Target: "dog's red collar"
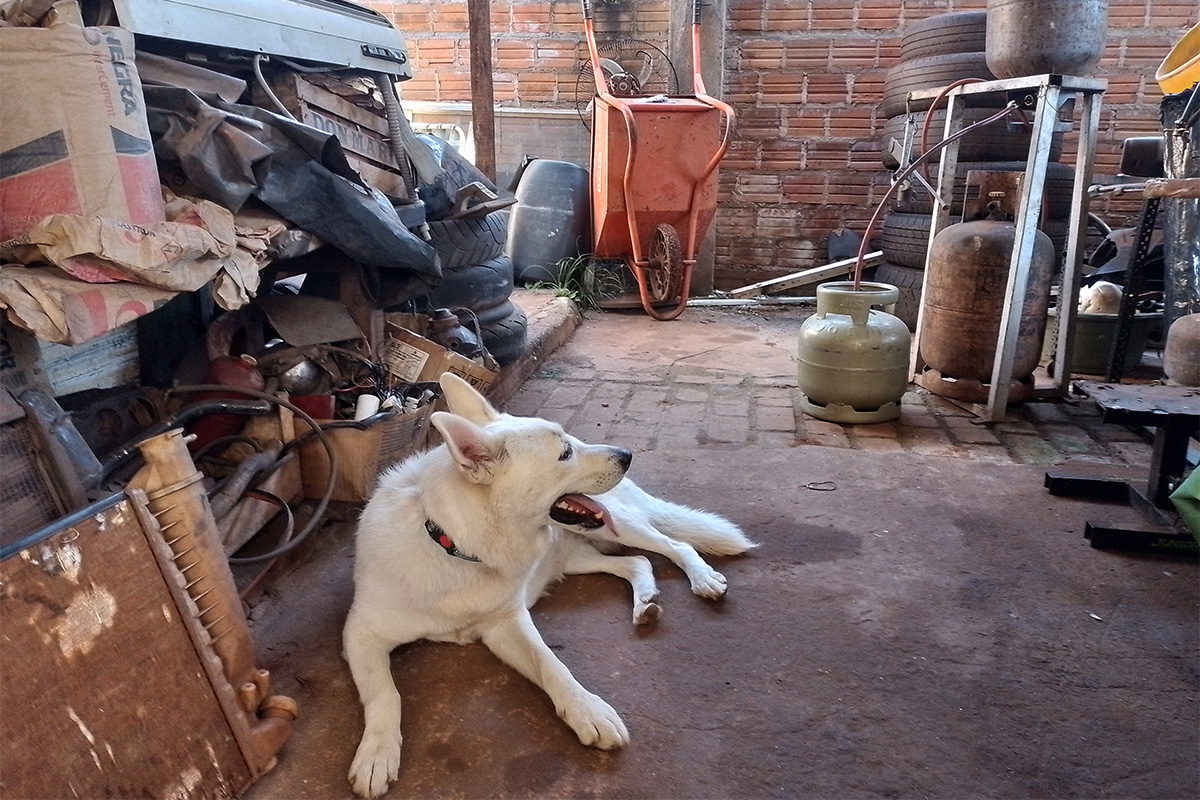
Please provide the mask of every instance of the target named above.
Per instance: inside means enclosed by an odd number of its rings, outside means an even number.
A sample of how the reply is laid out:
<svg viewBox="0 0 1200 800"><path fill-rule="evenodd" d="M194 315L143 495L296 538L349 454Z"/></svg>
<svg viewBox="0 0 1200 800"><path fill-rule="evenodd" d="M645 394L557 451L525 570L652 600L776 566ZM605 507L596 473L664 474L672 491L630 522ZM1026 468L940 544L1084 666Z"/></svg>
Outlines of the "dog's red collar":
<svg viewBox="0 0 1200 800"><path fill-rule="evenodd" d="M458 549L452 540L439 525L430 520L425 520L425 527L429 534L432 540L445 550L450 555L467 561L479 563L480 559L467 554Z"/></svg>

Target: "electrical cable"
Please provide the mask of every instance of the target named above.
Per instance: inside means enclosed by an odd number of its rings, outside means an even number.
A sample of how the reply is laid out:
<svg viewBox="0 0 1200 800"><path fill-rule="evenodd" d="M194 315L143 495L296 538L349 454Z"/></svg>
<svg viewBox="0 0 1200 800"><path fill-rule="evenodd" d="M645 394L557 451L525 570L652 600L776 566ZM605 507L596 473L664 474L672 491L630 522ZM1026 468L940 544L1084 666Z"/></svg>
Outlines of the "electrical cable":
<svg viewBox="0 0 1200 800"><path fill-rule="evenodd" d="M175 386L169 391L186 393L201 392L230 391L274 403L290 410L310 426L326 451L329 459L329 470L322 496L308 523L293 539L272 551L260 555L244 557L228 557L229 563L237 565L259 563L277 558L290 552L302 544L321 521L330 502L335 486L338 464L337 455L331 443L318 424L309 414L291 402L257 390L236 386L216 384L200 384Z"/></svg>
<svg viewBox="0 0 1200 800"><path fill-rule="evenodd" d="M260 87L267 95L280 114L294 121L298 121L291 111L284 105L274 92L266 80L261 69L261 63L266 57L260 53L254 56L252 64L255 77Z"/></svg>

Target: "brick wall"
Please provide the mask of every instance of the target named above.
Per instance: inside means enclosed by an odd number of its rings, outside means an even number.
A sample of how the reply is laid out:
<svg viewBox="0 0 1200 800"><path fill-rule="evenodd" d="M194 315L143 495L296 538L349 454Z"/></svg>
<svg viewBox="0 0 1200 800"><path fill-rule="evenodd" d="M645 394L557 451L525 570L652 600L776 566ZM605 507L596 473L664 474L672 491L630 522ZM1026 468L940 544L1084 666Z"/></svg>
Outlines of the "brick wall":
<svg viewBox="0 0 1200 800"><path fill-rule="evenodd" d="M736 138L722 166L713 281L718 288L730 288L824 263L827 235L843 223L861 232L889 183L879 159L882 116L878 111L886 69L898 62L900 33L914 21L949 11L987 8L983 0L727 0L723 88L709 80L709 89L731 103L739 114ZM1153 75L1168 49L1200 16L1196 0L1109 0L1109 41L1097 74L1108 79L1095 167L1098 175L1116 173L1124 138L1159 133L1158 104L1162 97ZM577 75L585 51L582 16L578 0L492 0L495 96L498 105L573 108ZM416 60L416 77L401 87L405 100L469 100L469 71L465 2L394 1L369 3L392 17L405 33ZM667 44L668 3L607 0L595 5L600 39L628 36ZM1137 209L1136 198L1102 199L1092 208L1111 223L1129 223ZM685 54L674 59L685 70L691 59ZM1069 136L1065 159L1072 157L1074 138Z"/></svg>

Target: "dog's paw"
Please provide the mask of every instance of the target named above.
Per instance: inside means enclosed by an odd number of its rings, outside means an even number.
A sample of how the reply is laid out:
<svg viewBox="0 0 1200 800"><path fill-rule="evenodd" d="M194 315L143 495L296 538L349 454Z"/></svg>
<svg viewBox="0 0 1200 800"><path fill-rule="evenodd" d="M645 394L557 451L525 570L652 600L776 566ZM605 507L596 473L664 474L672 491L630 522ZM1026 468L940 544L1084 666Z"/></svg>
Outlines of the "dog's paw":
<svg viewBox="0 0 1200 800"><path fill-rule="evenodd" d="M350 768L348 778L354 792L362 798L376 798L386 793L390 784L397 779L399 770L401 749L401 738L372 734L364 734Z"/></svg>
<svg viewBox="0 0 1200 800"><path fill-rule="evenodd" d="M690 576L691 588L695 595L713 600L723 599L727 592L727 580L723 574L710 568L706 571L695 572Z"/></svg>
<svg viewBox="0 0 1200 800"><path fill-rule="evenodd" d="M662 616L663 610L661 605L657 602L658 598L657 595L648 599L635 601L633 612L633 623L636 625L642 625L654 623Z"/></svg>
<svg viewBox="0 0 1200 800"><path fill-rule="evenodd" d="M629 734L623 722L615 710L601 698L591 693L585 693L576 697L570 707L564 710L562 717L576 734L582 744L604 750L609 750L621 747L629 742Z"/></svg>

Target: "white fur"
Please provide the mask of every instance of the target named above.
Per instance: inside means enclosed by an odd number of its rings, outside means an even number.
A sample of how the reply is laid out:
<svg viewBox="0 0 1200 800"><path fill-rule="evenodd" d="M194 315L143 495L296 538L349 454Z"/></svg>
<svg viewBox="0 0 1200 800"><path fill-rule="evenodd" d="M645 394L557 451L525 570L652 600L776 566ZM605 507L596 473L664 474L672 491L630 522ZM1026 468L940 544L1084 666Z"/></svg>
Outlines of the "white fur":
<svg viewBox="0 0 1200 800"><path fill-rule="evenodd" d="M1090 286L1084 286L1080 288L1078 308L1079 313L1097 313L1114 314L1119 312L1123 293L1121 286L1105 281L1097 281Z"/></svg>
<svg viewBox="0 0 1200 800"><path fill-rule="evenodd" d="M387 471L360 518L354 574L355 596L344 629L344 652L364 707L364 732L348 775L355 793L378 798L399 775L401 702L390 670L390 653L396 646L422 638L463 643L481 640L500 658L548 693L559 715L585 745L609 750L628 743L627 728L609 704L580 685L538 634L528 610L549 584L567 574L606 572L624 577L633 587L635 620L642 623L658 616L657 591L649 561L641 556L604 555L593 543L629 545L665 553L688 573L695 593L717 599L725 594L725 578L706 564L684 539L709 552L733 554L754 546L731 522L649 496L624 477L631 455L620 448L582 443L550 421L501 414L465 382L447 373L441 381L451 413L435 412L431 421L446 442ZM547 516L555 500L568 492L586 494L606 504L614 524L598 529L561 528ZM450 555L428 536L425 520L435 521L474 562Z"/></svg>

